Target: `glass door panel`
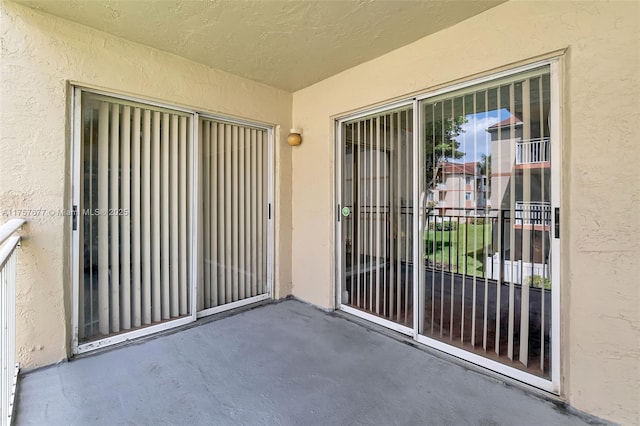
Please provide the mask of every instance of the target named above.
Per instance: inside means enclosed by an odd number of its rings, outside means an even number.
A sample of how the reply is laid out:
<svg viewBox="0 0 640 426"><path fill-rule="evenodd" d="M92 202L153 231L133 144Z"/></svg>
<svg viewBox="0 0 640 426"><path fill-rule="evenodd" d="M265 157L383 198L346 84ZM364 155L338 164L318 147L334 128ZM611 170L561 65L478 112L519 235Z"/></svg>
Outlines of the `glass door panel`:
<svg viewBox="0 0 640 426"><path fill-rule="evenodd" d="M421 291L423 308L419 328L420 334L547 379L551 378L551 282L550 267L551 197L551 149L550 126L550 75L549 66L502 80L420 101L422 171L421 184L424 192L423 217Z"/></svg>
<svg viewBox="0 0 640 426"><path fill-rule="evenodd" d="M90 93L83 93L79 119L81 164L80 197L78 230L80 234L78 322L78 342L82 344L137 330L191 315L190 301L192 272L189 266L191 241L189 230L191 226L191 196L189 182L192 175L190 160L192 149L191 114Z"/></svg>
<svg viewBox="0 0 640 426"><path fill-rule="evenodd" d="M413 326L413 198L413 108L406 107L342 123L341 135L342 177L342 208L341 212L342 234L341 248L343 275L341 300L342 304L408 327Z"/></svg>
<svg viewBox="0 0 640 426"><path fill-rule="evenodd" d="M217 312L224 306L238 301L255 301L256 297L265 295L269 292L267 275L268 263L269 191L269 139L268 130L201 117L199 126L202 145L202 189L203 211L202 236L203 252L201 268L203 277L198 286L197 308L200 315Z"/></svg>

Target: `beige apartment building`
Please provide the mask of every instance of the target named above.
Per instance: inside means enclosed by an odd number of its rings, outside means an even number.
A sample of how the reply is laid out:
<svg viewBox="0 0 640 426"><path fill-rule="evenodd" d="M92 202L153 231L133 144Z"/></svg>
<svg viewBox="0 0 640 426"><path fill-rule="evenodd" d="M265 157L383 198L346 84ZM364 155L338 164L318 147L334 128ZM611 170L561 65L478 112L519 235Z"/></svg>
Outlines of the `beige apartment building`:
<svg viewBox="0 0 640 426"><path fill-rule="evenodd" d="M443 215L464 215L471 216L479 210L485 210L486 204L486 177L482 172L479 162L457 163L453 163L447 162L442 164L439 171L439 178L437 183L431 193L429 200L435 202L434 208Z"/></svg>
<svg viewBox="0 0 640 426"><path fill-rule="evenodd" d="M16 257L16 358L24 372L253 303L292 296L326 310L342 310L472 364L546 392L589 414L624 425L640 423L640 182L637 171L640 112L640 5L635 1L587 1L371 2L294 2L286 15L277 2L228 2L222 22L202 3L19 1L1 0L0 208L6 219L24 218L20 247L10 250ZM331 25L353 19L344 35ZM301 134L301 145L286 143L288 134ZM233 32L248 22L248 31Z"/></svg>

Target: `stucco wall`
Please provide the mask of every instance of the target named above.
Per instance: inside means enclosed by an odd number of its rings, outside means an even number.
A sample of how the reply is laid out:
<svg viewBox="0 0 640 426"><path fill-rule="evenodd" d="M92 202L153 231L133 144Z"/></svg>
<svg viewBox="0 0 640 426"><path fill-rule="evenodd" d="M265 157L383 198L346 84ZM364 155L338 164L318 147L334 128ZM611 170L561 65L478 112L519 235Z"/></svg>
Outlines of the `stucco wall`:
<svg viewBox="0 0 640 426"><path fill-rule="evenodd" d="M305 141L293 154L293 268L294 296L326 308L333 306L334 240L334 147L331 117L412 93L566 48L564 74L562 196L562 268L561 272L562 316L562 393L575 407L605 418L628 424L640 423L640 261L640 183L637 166L640 160L638 123L640 119L640 5L636 2L519 2L511 1L452 27L294 93L294 126L304 129Z"/></svg>
<svg viewBox="0 0 640 426"><path fill-rule="evenodd" d="M185 59L121 39L8 2L2 2L0 23L2 44L1 77L0 209L16 208L57 210L70 207L70 153L67 81L72 80L208 111L226 114L282 126L280 140L276 140L276 297L286 296L291 290L290 246L291 242L291 149L284 140L290 127L292 99L291 94L194 63ZM31 368L56 362L66 357L70 338L71 289L69 240L70 221L63 217L31 217L23 233L25 239L19 253L17 324L19 358L24 368Z"/></svg>

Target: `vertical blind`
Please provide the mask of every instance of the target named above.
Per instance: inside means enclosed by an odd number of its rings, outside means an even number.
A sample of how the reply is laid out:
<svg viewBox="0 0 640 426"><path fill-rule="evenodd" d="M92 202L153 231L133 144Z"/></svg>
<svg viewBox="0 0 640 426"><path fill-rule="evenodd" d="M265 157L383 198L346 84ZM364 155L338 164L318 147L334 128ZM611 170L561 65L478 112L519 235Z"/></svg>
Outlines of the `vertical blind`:
<svg viewBox="0 0 640 426"><path fill-rule="evenodd" d="M82 96L81 197L79 228L83 249L80 260L81 279L79 296L79 341L86 341L160 322L190 314L190 290L191 272L189 266L191 238L188 232L190 227L192 174L191 169L192 141L192 117L188 114L88 93Z"/></svg>
<svg viewBox="0 0 640 426"><path fill-rule="evenodd" d="M201 266L203 275L198 293L198 309L203 310L265 294L267 290L267 228L266 223L268 211L267 186L268 139L266 130L202 118L200 122L200 138L202 142L203 262Z"/></svg>

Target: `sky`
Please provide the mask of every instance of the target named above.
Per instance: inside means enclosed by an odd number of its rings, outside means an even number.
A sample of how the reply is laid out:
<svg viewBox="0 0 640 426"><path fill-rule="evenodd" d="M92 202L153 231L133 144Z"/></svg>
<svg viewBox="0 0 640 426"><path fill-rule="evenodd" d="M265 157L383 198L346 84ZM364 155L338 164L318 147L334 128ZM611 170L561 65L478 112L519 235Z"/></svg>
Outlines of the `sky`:
<svg viewBox="0 0 640 426"><path fill-rule="evenodd" d="M495 110L466 115L467 122L462 127L463 131L456 139L460 144L459 150L467 154L463 157L455 162L464 162L481 161L483 154L490 154L491 141L490 134L485 130L489 127L511 116L507 109Z"/></svg>

